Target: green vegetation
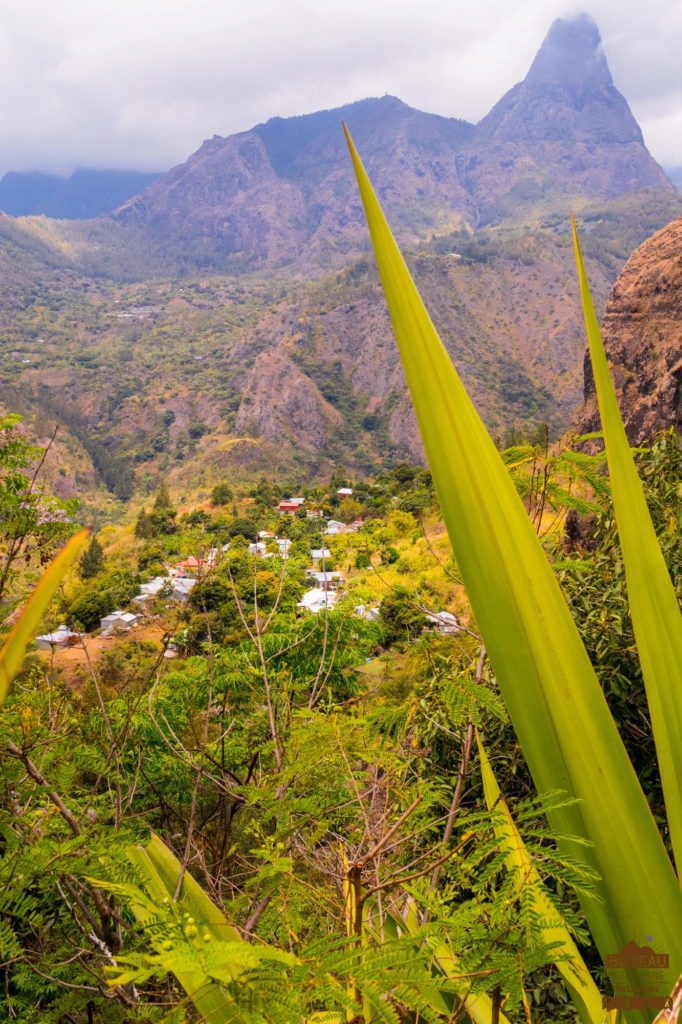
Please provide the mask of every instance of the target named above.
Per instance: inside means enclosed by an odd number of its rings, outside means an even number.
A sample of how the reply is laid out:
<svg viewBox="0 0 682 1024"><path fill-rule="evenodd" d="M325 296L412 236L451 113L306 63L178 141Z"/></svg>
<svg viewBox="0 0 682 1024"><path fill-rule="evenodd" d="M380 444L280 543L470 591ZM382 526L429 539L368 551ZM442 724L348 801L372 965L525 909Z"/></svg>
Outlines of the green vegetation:
<svg viewBox="0 0 682 1024"><path fill-rule="evenodd" d="M484 656L440 519L430 473L404 463L369 480L338 479L305 491L307 506L335 519L346 500L365 522L357 533L324 536L319 518L278 517L273 504L289 485L232 489L235 508L197 506L180 514L167 488L161 486L146 514L159 532L137 538L135 525L108 527L98 536L105 560L93 577L73 573L51 618L97 631L101 614L127 604L142 580L165 573L174 560L230 543L216 566L204 572L187 603L175 604L162 592L145 605L143 630L98 648L88 639L90 664L68 652L28 657L0 717L3 778L0 931L6 959L5 998L9 1011L22 1021L125 1022L193 1018L193 1006L213 1020L314 1021L340 1021L363 1005L365 1020L392 1020L393 1010L444 1023L460 1005L475 1022L575 1021L576 982L556 948L558 935L595 980L577 988L594 1021L594 1001L610 991L579 906L600 885L595 873L559 845L544 816L561 813L566 801L555 793L537 801L490 664ZM652 809L661 821L664 808L652 736L640 670L633 647L624 574L601 457L550 444L545 433L502 453L511 477L551 557ZM636 456L668 564L680 579L677 504L681 452L672 433ZM334 611L312 617L295 607L306 589L311 547L326 546L346 581ZM490 777L473 740L477 728L543 896L531 895L511 857L499 810L488 811ZM246 545L260 530L291 537L288 561L267 538L269 559L253 558ZM423 629L426 611L452 610L467 628L450 636ZM380 608L376 622L352 614L356 604ZM534 900L550 900L552 931ZM31 569L15 576L14 588L31 587ZM163 659L163 635L171 638L175 659ZM335 492L351 484L352 500Z"/></svg>
<svg viewBox="0 0 682 1024"><path fill-rule="evenodd" d="M243 363L225 358L281 285L212 278L183 284L94 282L79 311L70 306L76 255L19 301L20 337L44 346L44 366L89 394L108 381L95 412L65 393L37 391L87 449L103 480L128 504L86 544L77 503L50 497L42 451L16 416L0 420L0 694L0 903L1 1001L8 1019L34 1024L343 1024L622 1024L601 998L621 991L622 979L606 970L607 956L634 940L671 957L653 995L661 1001L671 992L679 963L682 910L673 852L679 865L679 659L669 657L681 635L674 600L680 595L680 443L672 431L632 455L620 432L581 259L579 268L606 443L605 456L585 450L586 440L552 442L548 395L511 359L496 361L497 382L522 418L504 420L504 451L489 438L435 332L354 154L379 266L431 469L412 466L387 439L396 403L377 410L338 360L317 359L319 317L341 294L363 303L374 297L366 262L316 283L308 295L318 320L297 322L286 356L314 385L340 426L326 456L276 461L258 482L229 460ZM26 651L41 621L89 633L71 646ZM8 239L24 261L55 245L33 225ZM488 264L492 234L460 235L451 239L478 268ZM531 268L537 255L526 239L506 235L496 256ZM449 250L415 255L416 268L448 282ZM132 631L99 636L100 618L117 609L135 612ZM292 493L305 499L295 516L277 514L277 501ZM634 1005L623 1024L650 1022L656 1008ZM650 979L635 965L626 975L636 995ZM144 430L129 415L145 392ZM17 382L16 365L2 364L5 386ZM315 614L302 607L311 591L322 599ZM170 302L185 312L175 317L158 311ZM324 532L330 519L346 524L338 534ZM473 381L489 372L483 356Z"/></svg>

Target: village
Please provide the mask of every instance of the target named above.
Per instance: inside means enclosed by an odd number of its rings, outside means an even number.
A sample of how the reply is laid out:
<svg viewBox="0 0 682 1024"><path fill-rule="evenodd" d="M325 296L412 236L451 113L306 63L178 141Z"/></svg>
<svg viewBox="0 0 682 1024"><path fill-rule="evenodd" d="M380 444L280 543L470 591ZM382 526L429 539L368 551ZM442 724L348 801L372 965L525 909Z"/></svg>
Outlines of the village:
<svg viewBox="0 0 682 1024"><path fill-rule="evenodd" d="M128 634L148 621L147 606L157 599L166 602L166 609L177 608L188 602L196 585L220 565L221 557L232 547L230 542L218 547L211 547L205 555L193 555L166 566L164 575L156 575L141 584L129 607L115 609L100 618L99 629L90 633L102 641L111 640ZM318 509L306 507L305 497L289 497L280 499L275 509L282 522L282 528L276 532L260 529L257 538L246 545L246 551L254 560L289 559L292 540L287 536L286 519L296 516L320 520L320 534L322 538L357 533L363 526L362 518L347 523L331 518L325 518ZM333 610L343 595L346 579L341 572L332 570L332 551L322 542L322 547L309 547L309 565L305 571L310 587L302 595L296 606L299 613L315 615ZM36 637L37 650L54 652L83 646L90 635L62 622L56 629ZM462 627L454 613L445 610L435 611L423 607L426 629L433 629L444 635L461 631ZM379 622L381 602L368 605L360 603L352 608L353 615L371 622ZM166 646L164 658L178 657L178 649L172 639ZM335 493L340 500L353 495L352 488L342 487Z"/></svg>

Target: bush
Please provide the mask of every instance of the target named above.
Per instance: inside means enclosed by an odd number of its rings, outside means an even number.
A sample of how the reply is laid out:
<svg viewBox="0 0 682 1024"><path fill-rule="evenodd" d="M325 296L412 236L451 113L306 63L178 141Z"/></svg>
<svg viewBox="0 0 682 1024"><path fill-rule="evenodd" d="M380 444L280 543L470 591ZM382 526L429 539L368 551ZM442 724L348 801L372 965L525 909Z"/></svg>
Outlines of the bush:
<svg viewBox="0 0 682 1024"><path fill-rule="evenodd" d="M214 486L211 493L211 503L216 506L227 504L233 497L233 492L230 486L225 482L221 482Z"/></svg>
<svg viewBox="0 0 682 1024"><path fill-rule="evenodd" d="M255 541L258 536L258 527L253 521L245 517L238 517L231 522L228 528L228 533L230 537L242 536L251 541Z"/></svg>

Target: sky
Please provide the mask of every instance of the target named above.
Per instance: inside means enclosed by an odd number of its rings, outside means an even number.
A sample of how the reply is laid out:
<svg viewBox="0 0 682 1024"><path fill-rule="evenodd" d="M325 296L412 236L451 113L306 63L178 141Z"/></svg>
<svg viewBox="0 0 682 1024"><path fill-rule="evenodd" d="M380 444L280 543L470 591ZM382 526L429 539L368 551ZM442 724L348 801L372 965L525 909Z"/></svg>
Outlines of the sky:
<svg viewBox="0 0 682 1024"><path fill-rule="evenodd" d="M629 102L654 157L666 167L682 166L682 2L678 0L584 0L576 5L566 0L0 0L0 171L36 169L65 174L78 167L164 170L185 160L207 137L242 131L270 117L306 113L389 92L418 109L477 122L515 82L523 78L553 19L586 10L597 21L614 82Z"/></svg>

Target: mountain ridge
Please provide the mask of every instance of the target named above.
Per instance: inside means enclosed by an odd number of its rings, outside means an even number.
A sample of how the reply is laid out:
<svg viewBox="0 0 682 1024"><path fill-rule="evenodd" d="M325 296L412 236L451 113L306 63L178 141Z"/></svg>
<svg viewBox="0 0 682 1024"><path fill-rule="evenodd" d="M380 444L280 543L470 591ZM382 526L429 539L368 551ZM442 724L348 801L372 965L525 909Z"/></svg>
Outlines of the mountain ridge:
<svg viewBox="0 0 682 1024"><path fill-rule="evenodd" d="M119 224L143 224L163 234L210 237L243 268L325 264L361 252L365 244L365 224L339 126L346 120L400 241L408 243L462 226L474 228L495 219L498 205L510 196L517 204L557 195L579 195L606 200L646 188L673 190L674 186L646 149L640 129L626 101L613 83L596 24L588 16L554 21L524 80L511 88L478 124L418 111L392 96L365 99L339 108L288 118L275 118L229 137L213 136L186 160L111 215Z"/></svg>

